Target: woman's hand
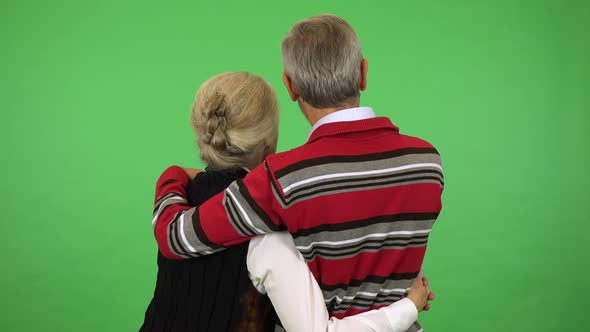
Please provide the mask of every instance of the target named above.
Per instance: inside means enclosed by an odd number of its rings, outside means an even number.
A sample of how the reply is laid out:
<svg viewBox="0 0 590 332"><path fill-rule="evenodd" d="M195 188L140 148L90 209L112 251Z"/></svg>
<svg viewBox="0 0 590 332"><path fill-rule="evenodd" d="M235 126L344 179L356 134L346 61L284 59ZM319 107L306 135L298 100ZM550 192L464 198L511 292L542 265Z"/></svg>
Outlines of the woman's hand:
<svg viewBox="0 0 590 332"><path fill-rule="evenodd" d="M430 310L431 305L427 302L434 299L434 293L431 292L429 287L428 280L424 275L424 272L421 270L418 276L415 280L410 289L409 293L407 297L414 303L418 311L418 312Z"/></svg>
<svg viewBox="0 0 590 332"><path fill-rule="evenodd" d="M194 179L197 174L203 172L203 170L190 168L183 168L184 170L190 178L192 180Z"/></svg>

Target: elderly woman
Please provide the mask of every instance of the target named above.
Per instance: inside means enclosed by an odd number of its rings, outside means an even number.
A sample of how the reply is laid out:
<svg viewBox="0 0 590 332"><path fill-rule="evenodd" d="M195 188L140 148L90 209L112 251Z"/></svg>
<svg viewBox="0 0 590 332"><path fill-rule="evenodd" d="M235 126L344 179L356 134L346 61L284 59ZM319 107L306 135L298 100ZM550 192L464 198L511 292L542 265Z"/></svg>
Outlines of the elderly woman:
<svg viewBox="0 0 590 332"><path fill-rule="evenodd" d="M380 309L342 319L329 318L320 288L288 233L274 233L252 238L249 242L198 258L188 257L184 260L171 260L158 253L158 274L154 296L147 310L141 331L274 331L276 324L281 325L288 331L404 331L416 320L419 310L425 307L430 292L425 278L421 275L416 280L405 299ZM224 189L234 181L243 177L276 150L278 131L278 107L275 93L271 86L261 78L244 72L233 72L218 75L205 82L197 93L191 116L202 160L207 164L206 171L195 174L187 190L190 205L197 206ZM171 246L182 246L180 239L170 239ZM232 205L229 210L241 208ZM182 219L181 223L191 221Z"/></svg>

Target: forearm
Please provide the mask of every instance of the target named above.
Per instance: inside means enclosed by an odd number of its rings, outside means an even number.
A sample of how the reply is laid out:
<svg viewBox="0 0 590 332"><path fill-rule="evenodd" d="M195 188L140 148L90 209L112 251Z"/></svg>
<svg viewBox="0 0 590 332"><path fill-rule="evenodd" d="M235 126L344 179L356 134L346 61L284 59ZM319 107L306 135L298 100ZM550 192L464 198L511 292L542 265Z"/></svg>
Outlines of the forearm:
<svg viewBox="0 0 590 332"><path fill-rule="evenodd" d="M181 167L173 166L165 170L157 181L156 188L155 206L152 223L159 248L163 255L169 258L181 259L196 256L209 251L209 248L201 247L189 242L185 229L192 224L192 217L197 210L187 204L186 186L190 180L188 176Z"/></svg>
<svg viewBox="0 0 590 332"><path fill-rule="evenodd" d="M199 208L189 206L187 200L186 187L190 179L183 169L175 165L165 170L157 181L154 213L152 221L157 242L160 250L165 257L176 259L183 259L211 254L219 251L231 244L232 239L236 244L248 239L243 239L230 230L225 232L225 242L217 243L211 241L203 228ZM214 231L225 230L220 221ZM209 219L224 219L224 215L217 217L210 214ZM223 196L213 198L209 201L222 200Z"/></svg>
<svg viewBox="0 0 590 332"><path fill-rule="evenodd" d="M246 241L255 235L262 234L278 229L278 216L272 213L272 196L267 195L268 190L263 189L270 186L266 173L263 168L252 172L254 176L250 177L249 186L256 189L250 190L244 181L235 181L223 192L214 196L197 208L189 206L186 197L186 186L190 179L183 169L176 166L172 166L163 172L157 182L153 225L159 248L163 255L170 258L181 259L211 254L229 246L235 245ZM259 198L258 203L253 196Z"/></svg>
<svg viewBox="0 0 590 332"><path fill-rule="evenodd" d="M378 332L382 331L399 332L403 332L409 329L412 324L418 319L418 312L414 303L409 298L405 298L386 307L353 316L347 317L341 320L331 319L329 326L328 331L349 331L347 330L342 330L341 327L353 326L350 321L358 321L371 329L362 331L374 331Z"/></svg>

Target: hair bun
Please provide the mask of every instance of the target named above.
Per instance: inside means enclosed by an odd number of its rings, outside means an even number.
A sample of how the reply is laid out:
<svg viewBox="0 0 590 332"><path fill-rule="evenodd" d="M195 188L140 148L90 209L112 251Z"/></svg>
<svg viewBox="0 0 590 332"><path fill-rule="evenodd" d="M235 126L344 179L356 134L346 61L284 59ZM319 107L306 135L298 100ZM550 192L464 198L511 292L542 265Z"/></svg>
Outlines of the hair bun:
<svg viewBox="0 0 590 332"><path fill-rule="evenodd" d="M231 154L240 154L244 152L239 147L232 145L226 132L227 124L228 107L224 95L216 93L204 103L204 117L207 121L205 126L206 132L203 138L203 142L210 145L215 149L219 151L225 151Z"/></svg>

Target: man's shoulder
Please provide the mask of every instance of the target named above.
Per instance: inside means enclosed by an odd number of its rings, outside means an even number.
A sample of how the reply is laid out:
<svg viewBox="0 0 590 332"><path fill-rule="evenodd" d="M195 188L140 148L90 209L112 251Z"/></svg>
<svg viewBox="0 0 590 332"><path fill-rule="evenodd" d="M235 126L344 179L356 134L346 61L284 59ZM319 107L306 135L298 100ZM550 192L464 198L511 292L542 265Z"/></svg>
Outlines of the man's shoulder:
<svg viewBox="0 0 590 332"><path fill-rule="evenodd" d="M315 159L325 159L324 157L336 155L350 155L350 150L342 149L342 145L337 147L318 144L305 144L298 147L279 153L267 157L267 166L274 172L288 168L295 164L304 164L308 161ZM439 154L438 150L428 141L419 137L401 134L395 134L384 140L383 137L375 139L375 143L371 146L363 145L369 149L359 154L373 154L383 152L392 152L396 150L406 150L411 151L415 149L424 150L430 150L436 154Z"/></svg>
<svg viewBox="0 0 590 332"><path fill-rule="evenodd" d="M433 149L438 152L435 146L428 141L424 139L414 136L399 134L399 139L402 146L412 147L419 148L429 148Z"/></svg>
<svg viewBox="0 0 590 332"><path fill-rule="evenodd" d="M283 152L277 153L268 157L267 158L267 163L272 170L276 171L298 162L316 157L312 146L308 144L302 145Z"/></svg>

